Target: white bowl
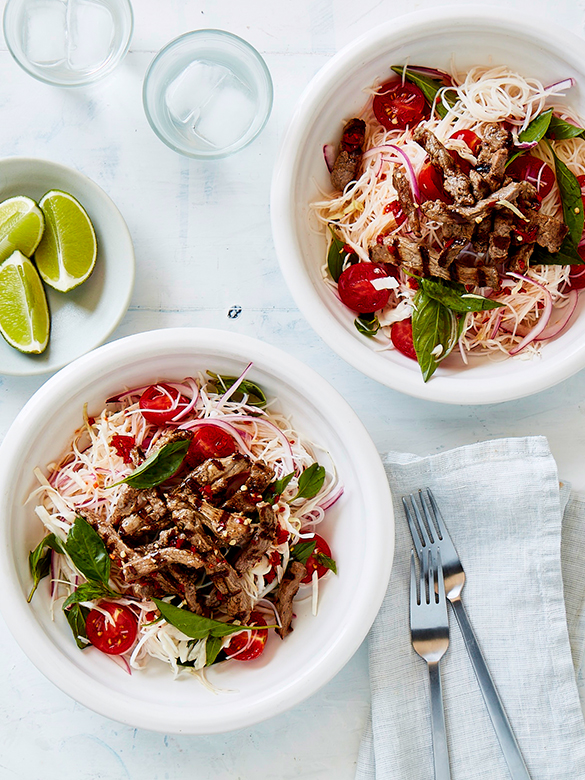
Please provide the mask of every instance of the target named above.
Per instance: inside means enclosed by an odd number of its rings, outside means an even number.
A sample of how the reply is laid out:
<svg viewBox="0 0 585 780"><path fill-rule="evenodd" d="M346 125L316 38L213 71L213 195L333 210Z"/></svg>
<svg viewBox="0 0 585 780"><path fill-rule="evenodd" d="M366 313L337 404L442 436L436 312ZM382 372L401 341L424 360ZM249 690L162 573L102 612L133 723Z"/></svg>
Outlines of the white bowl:
<svg viewBox="0 0 585 780"><path fill-rule="evenodd" d="M61 293L45 286L51 317L51 333L48 348L40 355L21 353L0 337L0 374L19 375L43 374L54 371L101 344L119 324L128 307L134 283L135 261L132 240L124 219L108 195L95 183L79 171L48 160L20 157L0 159L0 202L15 195L25 195L37 201L50 189L64 190L74 196L86 210L94 226L98 245L98 253L95 268L87 281L68 293Z"/></svg>
<svg viewBox="0 0 585 780"><path fill-rule="evenodd" d="M465 404L495 403L533 394L564 380L585 366L585 330L584 297L570 327L560 336L544 345L541 357L530 361L517 359L495 362L481 358L472 359L468 367L451 359L441 366L427 384L423 382L418 364L394 350L380 353L370 339L359 334L353 324L355 315L342 305L322 281L320 269L325 260L325 237L309 225L309 204L332 187L322 154L323 145L338 140L342 124L365 104L364 88L391 74L390 66L406 62L449 70L452 56L460 71L479 64L505 64L527 76L538 77L548 84L571 76L578 82L565 100L585 117L585 84L584 41L550 22L503 9L460 7L428 9L384 23L343 49L316 75L299 101L284 140L273 176L271 204L273 235L282 272L300 310L323 340L352 366L385 385L417 397L446 403Z"/></svg>
<svg viewBox="0 0 585 780"><path fill-rule="evenodd" d="M378 452L356 415L332 387L309 368L284 353L261 342L222 331L199 329L167 329L131 336L106 345L72 363L46 382L21 411L0 447L0 607L11 631L33 663L56 685L78 701L104 715L131 725L168 733L214 733L244 727L280 713L314 693L343 667L360 645L376 615L386 589L393 557L394 531L391 495ZM27 498L35 484L33 468L46 465L66 448L70 435L82 422L82 405L87 402L89 414L102 408L105 400L120 389L166 378L180 378L202 369L237 375L251 359L253 368L249 376L263 386L270 397L278 397L281 408L290 412L296 428L328 450L346 489L343 497L327 511L324 530L338 565L338 576L329 575L322 583L318 616L311 616L309 600L296 605L294 631L284 642L272 636L262 657L249 663L229 662L209 670L209 679L226 692L212 693L189 676L173 681L169 668L155 662L145 671L128 675L98 650L79 650L59 609L54 623L50 619L47 588L39 588L30 606L25 601L31 586L27 554L42 538L43 530Z"/></svg>

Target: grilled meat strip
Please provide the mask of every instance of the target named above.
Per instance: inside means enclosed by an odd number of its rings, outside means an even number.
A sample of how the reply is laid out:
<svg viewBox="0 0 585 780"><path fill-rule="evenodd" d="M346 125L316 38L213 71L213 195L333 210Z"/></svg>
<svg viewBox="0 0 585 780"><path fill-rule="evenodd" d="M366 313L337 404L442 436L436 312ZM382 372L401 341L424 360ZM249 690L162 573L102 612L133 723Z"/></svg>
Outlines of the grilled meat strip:
<svg viewBox="0 0 585 780"><path fill-rule="evenodd" d="M395 166L392 179L395 188L397 192L399 201L403 212L406 217L409 228L416 236L420 236L420 221L418 209L418 205L415 204L413 194L407 177L402 169Z"/></svg>
<svg viewBox="0 0 585 780"><path fill-rule="evenodd" d="M333 187L337 190L343 191L348 184L356 179L363 152L366 126L363 120L352 118L345 126L342 132L342 137L340 145L340 149L331 172L331 180Z"/></svg>
<svg viewBox="0 0 585 780"><path fill-rule="evenodd" d="M443 185L446 192L453 197L455 203L464 206L471 206L475 200L472 192L470 178L462 172L459 166L445 147L431 131L419 125L413 132L413 139L423 147L429 156L430 162L443 175Z"/></svg>
<svg viewBox="0 0 585 780"><path fill-rule="evenodd" d="M283 639L292 632L293 607L292 602L301 584L301 580L305 577L307 572L305 565L298 561L294 560L289 564L281 582L277 597L276 596L275 605L281 621L281 625L276 631Z"/></svg>

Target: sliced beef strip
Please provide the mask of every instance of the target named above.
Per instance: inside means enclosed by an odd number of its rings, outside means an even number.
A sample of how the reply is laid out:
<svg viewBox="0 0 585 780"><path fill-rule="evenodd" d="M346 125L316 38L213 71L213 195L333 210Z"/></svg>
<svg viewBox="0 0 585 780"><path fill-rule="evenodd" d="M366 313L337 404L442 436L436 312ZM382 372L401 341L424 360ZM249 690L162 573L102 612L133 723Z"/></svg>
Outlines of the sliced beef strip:
<svg viewBox="0 0 585 780"><path fill-rule="evenodd" d="M372 262L376 263L398 265L400 264L400 258L397 254L393 243L390 245L384 242L382 243L377 243L369 247L369 256Z"/></svg>
<svg viewBox="0 0 585 780"><path fill-rule="evenodd" d="M507 266L508 270L520 273L524 273L528 267L530 259L534 250L534 243L526 243L516 248L510 254Z"/></svg>
<svg viewBox="0 0 585 780"><path fill-rule="evenodd" d="M412 191L407 176L401 168L394 166L392 181L397 193L401 208L407 220L407 223L410 229L416 236L420 236L420 221L418 207L415 203Z"/></svg>
<svg viewBox="0 0 585 780"><path fill-rule="evenodd" d="M259 562L264 554L275 541L278 525L277 516L272 508L269 504L265 503L258 506L259 518L259 524L255 529L252 537L249 542L239 554L234 563L235 570L242 573L251 569Z"/></svg>
<svg viewBox="0 0 585 780"><path fill-rule="evenodd" d="M169 565L169 570L173 576L184 588L184 596L190 611L201 615L203 611L199 598L199 594L197 584L199 578L193 571L180 565Z"/></svg>
<svg viewBox="0 0 585 780"><path fill-rule="evenodd" d="M489 264L494 265L505 262L508 257L512 235L514 227L514 215L509 211L500 210L494 214L492 230L489 234Z"/></svg>
<svg viewBox="0 0 585 780"><path fill-rule="evenodd" d="M331 182L335 189L343 191L348 184L356 179L361 161L365 136L365 121L353 117L344 127L341 140L340 149L331 172Z"/></svg>
<svg viewBox="0 0 585 780"><path fill-rule="evenodd" d="M535 242L552 253L558 252L564 239L568 233L569 229L562 219L552 216L548 216L539 212L531 212L530 227L536 227L536 235Z"/></svg>
<svg viewBox="0 0 585 780"><path fill-rule="evenodd" d="M455 274L457 281L465 285L481 287L489 287L497 290L499 284L499 274L495 268L488 266L467 266L462 264L456 263Z"/></svg>
<svg viewBox="0 0 585 780"><path fill-rule="evenodd" d="M118 525L122 519L132 515L141 514L150 518L155 522L164 517L167 512L167 508L161 495L157 488L141 489L134 488L124 483L121 488L119 497L114 508L110 519L114 525Z"/></svg>
<svg viewBox="0 0 585 780"><path fill-rule="evenodd" d="M441 227L442 238L446 242L452 239L455 240L468 242L471 240L474 230L474 225L467 223L462 223L456 222L451 219L443 223Z"/></svg>
<svg viewBox="0 0 585 780"><path fill-rule="evenodd" d="M478 224L483 221L486 217L490 216L498 201L503 200L514 203L520 198L532 199L532 195L536 196L536 190L529 182L523 181L521 182L512 182L494 192L487 197L470 206L459 205L455 204L446 207L449 211L462 217L470 222L474 222Z"/></svg>
<svg viewBox="0 0 585 780"><path fill-rule="evenodd" d="M182 483L190 487L194 484L199 487L209 487L213 496L233 492L243 484L250 474L252 465L249 459L241 453L236 453L223 458L213 458L205 461L190 472Z"/></svg>
<svg viewBox="0 0 585 780"><path fill-rule="evenodd" d="M290 562L279 586L275 600L275 606L281 621L281 625L276 631L283 639L292 632L293 606L293 600L297 593L302 580L306 575L307 571L305 565L298 561L294 560Z"/></svg>
<svg viewBox="0 0 585 780"><path fill-rule="evenodd" d="M456 203L465 206L471 206L475 200L472 192L470 179L461 170L449 152L431 131L419 125L413 132L413 139L423 147L429 156L431 164L438 170L442 172L443 178L443 184L445 191L453 197Z"/></svg>
<svg viewBox="0 0 585 780"><path fill-rule="evenodd" d="M505 167L508 161L510 149L512 145L512 137L510 132L499 123L490 123L483 126L481 132L482 140L475 169L470 172L470 178L472 182L474 194L478 200L483 199L489 193L501 187L505 177Z"/></svg>
<svg viewBox="0 0 585 780"><path fill-rule="evenodd" d="M275 473L273 469L264 462L259 460L252 464L249 475L244 484L232 495L223 503L222 507L235 512L252 514L256 512L257 505L268 487L275 479Z"/></svg>
<svg viewBox="0 0 585 780"><path fill-rule="evenodd" d="M250 518L243 515L231 513L223 509L215 507L192 492L183 484L181 487L168 496L167 501L173 520L179 528L185 526L185 517L192 528L197 528L203 525L211 531L220 544L225 546L244 545L251 535Z"/></svg>
<svg viewBox="0 0 585 780"><path fill-rule="evenodd" d="M166 567L170 564L180 565L194 569L204 569L204 562L201 556L186 549L181 549L170 547L153 551L145 555L135 558L121 568L126 582L131 583L158 572Z"/></svg>

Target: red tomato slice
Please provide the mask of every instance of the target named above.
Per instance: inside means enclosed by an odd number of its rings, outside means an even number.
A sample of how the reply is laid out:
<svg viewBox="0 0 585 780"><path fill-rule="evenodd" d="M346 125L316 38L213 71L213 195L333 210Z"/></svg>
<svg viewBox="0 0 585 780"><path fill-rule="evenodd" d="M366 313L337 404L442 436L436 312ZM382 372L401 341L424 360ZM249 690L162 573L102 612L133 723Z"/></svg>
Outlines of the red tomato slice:
<svg viewBox="0 0 585 780"><path fill-rule="evenodd" d="M99 611L94 609L89 612L86 621L86 631L88 639L97 649L106 654L115 655L123 654L131 648L135 641L137 633L137 620L133 613L124 605L104 601L100 603L100 607L108 612L113 617L113 623L109 620Z"/></svg>
<svg viewBox="0 0 585 780"><path fill-rule="evenodd" d="M162 425L168 422L189 404L187 399L183 397L177 389L167 384L162 383L149 386L142 394L139 403L142 414L147 421L154 424Z"/></svg>
<svg viewBox="0 0 585 780"><path fill-rule="evenodd" d="M397 350L406 356L416 361L417 357L413 343L412 324L412 320L409 318L392 324L390 335L392 343Z"/></svg>
<svg viewBox="0 0 585 780"><path fill-rule="evenodd" d="M513 180L518 181L526 180L537 188L537 195L541 200L550 193L555 183L555 174L549 165L541 160L531 155L524 154L511 162L506 168L506 172Z"/></svg>
<svg viewBox="0 0 585 780"><path fill-rule="evenodd" d="M477 134L470 130L459 130L449 137L453 139L463 140L470 150L473 155L477 153L481 144L481 139Z"/></svg>
<svg viewBox="0 0 585 780"><path fill-rule="evenodd" d="M331 551L327 542L320 535L316 534L313 538L307 541L315 541L315 548L308 558L306 563L307 575L300 581L306 585L312 581L313 572L316 571L319 579L329 571L329 568L325 566L319 561L318 556L320 554L331 558Z"/></svg>
<svg viewBox="0 0 585 780"><path fill-rule="evenodd" d="M424 95L418 87L410 82L393 79L381 85L373 100L373 111L380 124L388 130L401 129L418 124L426 113L426 103Z"/></svg>
<svg viewBox="0 0 585 780"><path fill-rule="evenodd" d="M192 440L186 455L186 461L188 465L193 467L210 458L221 458L226 457L236 452L237 448L236 442L231 435L219 426L211 424L205 424L195 429Z"/></svg>
<svg viewBox="0 0 585 780"><path fill-rule="evenodd" d="M360 262L350 266L341 273L338 282L338 292L343 303L349 308L358 313L372 313L381 309L389 302L389 289L378 290L371 284L372 280L389 276L383 266L373 263L364 263Z"/></svg>
<svg viewBox="0 0 585 780"><path fill-rule="evenodd" d="M241 661L248 661L258 657L263 652L266 642L269 630L265 630L249 631L234 635L227 646L224 651L228 658ZM266 622L262 614L256 611L251 612L249 625L265 626Z"/></svg>
<svg viewBox="0 0 585 780"><path fill-rule="evenodd" d="M453 203L453 199L446 193L443 187L443 181L441 173L432 165L429 160L423 164L419 174L418 181L423 200L440 200L446 203Z"/></svg>

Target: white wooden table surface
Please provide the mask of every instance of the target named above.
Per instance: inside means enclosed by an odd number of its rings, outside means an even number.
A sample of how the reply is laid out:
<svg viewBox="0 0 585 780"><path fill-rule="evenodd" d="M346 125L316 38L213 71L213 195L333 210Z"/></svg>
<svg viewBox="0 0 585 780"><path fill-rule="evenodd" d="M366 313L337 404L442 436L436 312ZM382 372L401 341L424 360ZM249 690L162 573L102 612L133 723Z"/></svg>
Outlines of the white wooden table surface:
<svg viewBox="0 0 585 780"><path fill-rule="evenodd" d="M450 407L408 398L360 375L326 347L303 320L284 284L274 252L269 221L269 193L272 168L282 136L299 95L315 73L345 44L380 22L405 12L441 4L428 0L407 6L396 0L134 0L135 30L130 52L113 75L91 87L72 90L54 88L33 80L16 65L0 40L0 154L42 157L74 167L95 180L112 198L125 217L136 247L137 279L129 311L112 338L158 327L197 326L221 328L263 339L304 360L335 385L360 415L380 451L399 449L425 454L484 439L512 435L544 434L548 437L562 476L579 489L585 489L585 372L550 390L524 400L489 407ZM21 652L0 620L0 780L170 779L269 780L295 777L343 780L354 776L358 746L369 704L367 657L364 645L336 678L305 703L263 724L226 735L195 737L158 735L117 724L75 703L46 680ZM247 39L263 54L274 78L275 100L272 115L259 140L232 158L205 163L184 159L165 147L150 130L141 107L142 76L156 51L182 32L204 27L226 29ZM21 378L0 375L0 441L24 403L48 377ZM582 0L501 1L502 14L511 5L544 15L583 35L585 12ZM242 308L238 317L227 314L234 305Z"/></svg>

